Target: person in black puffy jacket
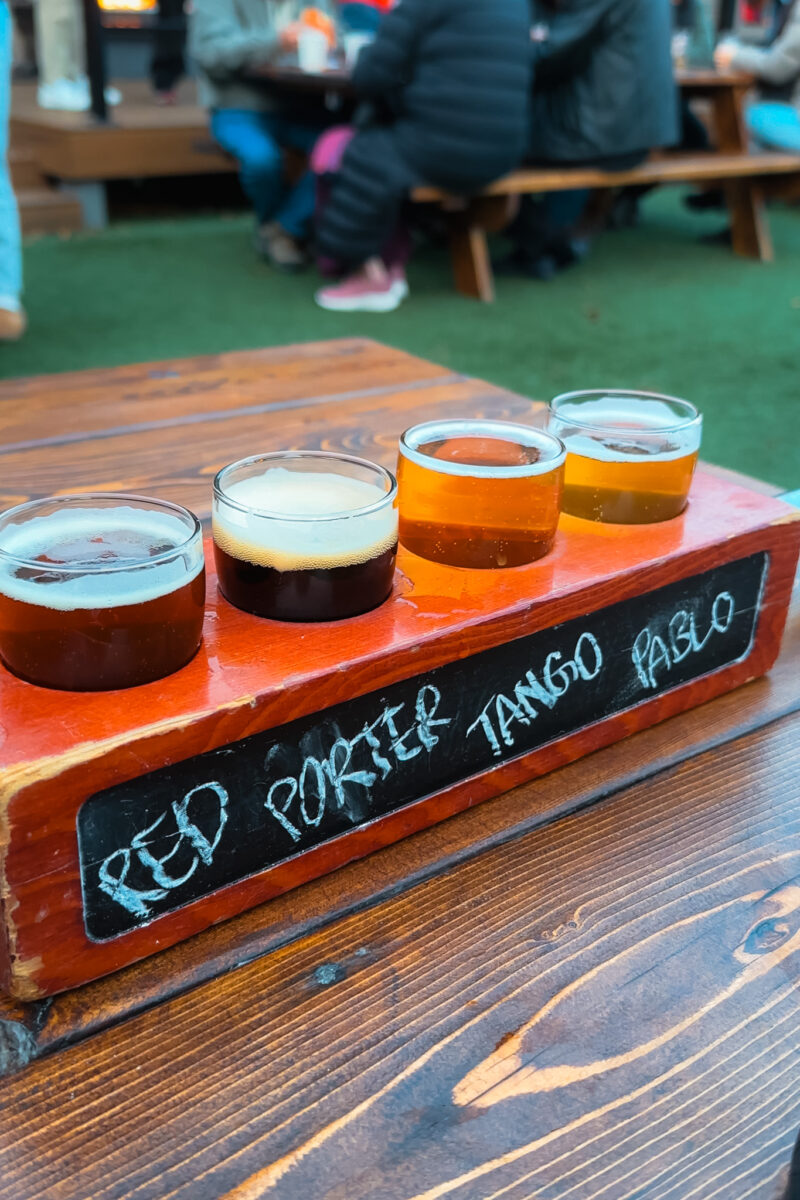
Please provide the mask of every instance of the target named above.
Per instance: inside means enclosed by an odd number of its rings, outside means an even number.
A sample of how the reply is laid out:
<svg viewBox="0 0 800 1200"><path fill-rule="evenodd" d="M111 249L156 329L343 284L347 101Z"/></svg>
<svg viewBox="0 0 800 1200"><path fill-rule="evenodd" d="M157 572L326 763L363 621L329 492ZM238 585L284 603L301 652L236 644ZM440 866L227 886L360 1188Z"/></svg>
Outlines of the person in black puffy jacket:
<svg viewBox="0 0 800 1200"><path fill-rule="evenodd" d="M416 184L426 182L459 194L473 193L519 164L528 145L531 66L529 0L402 0L383 18L375 42L360 53L352 79L359 98L371 103L371 117L349 142L317 231L320 254L355 272L344 283L318 292L317 302L329 309L389 311L408 293L404 277L392 275L378 255L396 226L403 200Z"/></svg>

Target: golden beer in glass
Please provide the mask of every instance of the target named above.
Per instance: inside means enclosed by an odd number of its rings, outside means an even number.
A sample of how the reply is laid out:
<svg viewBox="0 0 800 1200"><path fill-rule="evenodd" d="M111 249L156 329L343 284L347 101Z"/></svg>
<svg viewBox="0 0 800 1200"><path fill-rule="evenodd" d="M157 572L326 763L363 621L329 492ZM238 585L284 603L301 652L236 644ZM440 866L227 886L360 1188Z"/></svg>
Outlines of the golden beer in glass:
<svg viewBox="0 0 800 1200"><path fill-rule="evenodd" d="M564 394L551 402L548 414L548 430L563 441L567 450L562 508L565 513L593 521L622 524L644 524L666 521L679 515L686 507L701 444L702 417L689 402L664 395L620 390L597 390Z"/></svg>
<svg viewBox="0 0 800 1200"><path fill-rule="evenodd" d="M565 454L561 441L540 429L491 420L454 420L427 423L408 430L400 440L398 475L400 515L399 536L402 546L423 558L453 566L480 569L495 569L524 565L543 557L553 546L560 510Z"/></svg>

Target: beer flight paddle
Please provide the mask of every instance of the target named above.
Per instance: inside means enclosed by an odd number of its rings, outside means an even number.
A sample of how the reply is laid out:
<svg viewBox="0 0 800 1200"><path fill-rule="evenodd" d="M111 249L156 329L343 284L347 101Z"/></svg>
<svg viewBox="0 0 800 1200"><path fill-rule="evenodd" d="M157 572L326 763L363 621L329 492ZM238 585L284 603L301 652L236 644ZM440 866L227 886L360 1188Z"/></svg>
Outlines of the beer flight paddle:
<svg viewBox="0 0 800 1200"><path fill-rule="evenodd" d="M696 469L701 419L682 401L610 391L554 401L546 429L495 421L435 421L407 430L400 442L397 474L348 454L287 452L254 456L220 470L213 487L213 540L204 549L196 516L154 499L94 494L31 502L0 516L0 685L7 739L0 745L1 875L0 987L24 999L47 995L105 974L510 788L766 673L778 654L800 547L799 514L780 502ZM206 559L210 582L201 644ZM132 687L113 702L102 689Z"/></svg>

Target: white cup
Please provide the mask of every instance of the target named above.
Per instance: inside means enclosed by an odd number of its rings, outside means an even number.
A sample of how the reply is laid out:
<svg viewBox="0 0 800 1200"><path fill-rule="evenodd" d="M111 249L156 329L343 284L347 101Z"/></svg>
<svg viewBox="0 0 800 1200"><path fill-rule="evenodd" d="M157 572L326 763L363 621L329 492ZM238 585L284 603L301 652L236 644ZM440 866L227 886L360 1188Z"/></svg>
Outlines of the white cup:
<svg viewBox="0 0 800 1200"><path fill-rule="evenodd" d="M317 74L324 72L328 64L329 46L327 37L322 31L311 28L305 28L300 31L298 39L298 61L300 69L306 73Z"/></svg>
<svg viewBox="0 0 800 1200"><path fill-rule="evenodd" d="M345 59L347 68L351 69L354 67L360 53L363 48L371 44L374 40L374 35L367 32L353 31L345 34L343 39L344 43Z"/></svg>

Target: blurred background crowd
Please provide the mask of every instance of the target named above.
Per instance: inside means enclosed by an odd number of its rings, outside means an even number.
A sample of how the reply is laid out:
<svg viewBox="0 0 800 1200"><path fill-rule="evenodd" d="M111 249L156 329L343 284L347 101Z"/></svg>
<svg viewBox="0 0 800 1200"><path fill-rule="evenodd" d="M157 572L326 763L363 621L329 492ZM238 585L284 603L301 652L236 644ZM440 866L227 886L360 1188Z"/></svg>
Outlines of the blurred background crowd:
<svg viewBox="0 0 800 1200"><path fill-rule="evenodd" d="M255 213L254 250L280 271L297 272L314 262L328 282L315 293L321 307L343 311L393 311L409 294L406 266L413 245L405 200L423 182L463 197L477 192L521 164L587 166L614 172L635 168L656 148L707 146L709 131L676 89L674 67L748 71L758 83L746 115L751 138L757 145L800 154L800 0L422 0L320 0L311 8L300 0L178 0L100 0L101 8L146 17L147 45L137 69L150 77L154 105L176 106L180 79L194 76L215 143L238 163L241 186ZM36 102L42 110L77 113L119 105L123 94L100 73L102 96L92 95L89 66L107 56L106 46L92 44L97 25L94 0L16 0L3 11L4 72L0 116L7 132L11 76L36 79ZM586 255L587 190L567 189L539 197L523 196L508 203L508 242L498 268L545 281ZM24 332L18 226L13 191L6 171L0 209L0 337L11 340ZM310 74L347 71L347 95L281 89L269 69L289 63ZM631 222L643 190L627 190L607 218ZM721 191L708 188L688 199L697 209L721 204Z"/></svg>
<svg viewBox="0 0 800 1200"><path fill-rule="evenodd" d="M747 470L793 483L800 458L783 431L795 384L792 345L800 313L796 272L800 157L800 0L92 0L4 0L0 4L0 129L5 167L0 180L0 374L21 374L364 332L363 313L395 313L378 335L436 360L532 394L555 392L602 376L689 395L703 373L705 409L725 411L711 456ZM464 226L473 273L493 272L500 302L492 309L454 293L448 258L469 198L522 171L533 173L531 186L496 187L486 252ZM714 113L714 80L733 81L744 100L735 134L748 160L733 180L689 172L681 192L647 179L651 165L728 155ZM747 196L757 263L742 258L731 207ZM782 172L780 197L741 178L760 154ZM767 368L772 397L758 445L745 433ZM569 175L581 172L627 185L572 186ZM419 189L437 188L443 201L419 203ZM566 182L537 187L549 171Z"/></svg>

